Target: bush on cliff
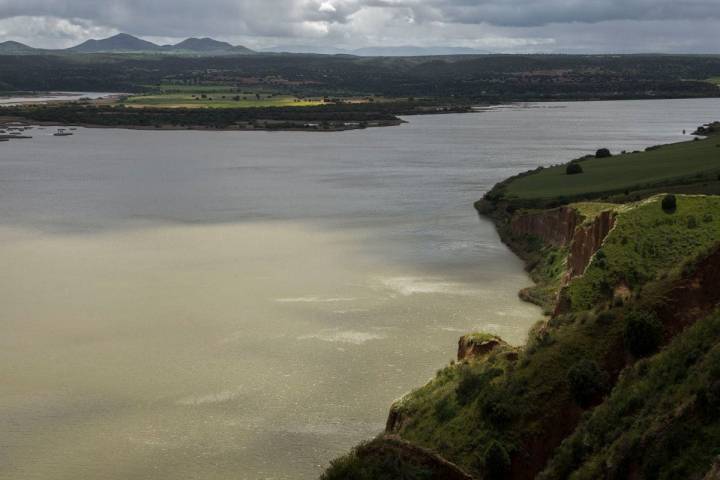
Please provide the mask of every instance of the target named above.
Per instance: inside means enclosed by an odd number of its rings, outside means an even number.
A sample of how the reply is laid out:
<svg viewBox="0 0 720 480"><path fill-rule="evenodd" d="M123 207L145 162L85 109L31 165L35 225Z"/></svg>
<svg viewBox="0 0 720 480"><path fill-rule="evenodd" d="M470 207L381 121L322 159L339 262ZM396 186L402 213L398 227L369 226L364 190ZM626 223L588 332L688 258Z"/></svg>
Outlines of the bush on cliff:
<svg viewBox="0 0 720 480"><path fill-rule="evenodd" d="M609 149L605 148L598 149L595 155L595 158L599 158L597 159L612 157L612 155Z"/></svg>
<svg viewBox="0 0 720 480"><path fill-rule="evenodd" d="M512 405L513 407L513 397L504 388L492 386L487 388L484 396L480 402L479 409L481 416L486 423L493 428L500 430L504 429L510 422L513 416Z"/></svg>
<svg viewBox="0 0 720 480"><path fill-rule="evenodd" d="M577 404L584 408L591 405L605 390L607 375L599 367L596 362L588 359L582 359L571 367L568 372L568 382L570 390Z"/></svg>
<svg viewBox="0 0 720 480"><path fill-rule="evenodd" d="M582 167L579 163L573 162L569 164L568 164L566 168L566 174L569 175L574 175L583 173L583 171Z"/></svg>
<svg viewBox="0 0 720 480"><path fill-rule="evenodd" d="M676 211L677 207L677 201L675 195L670 194L665 196L662 201L662 210L668 213L672 213Z"/></svg>
<svg viewBox="0 0 720 480"><path fill-rule="evenodd" d="M645 311L632 311L626 316L626 320L624 333L625 345L633 356L637 358L641 358L647 356L656 352L659 347L662 340L663 330L662 324L654 313Z"/></svg>
<svg viewBox="0 0 720 480"><path fill-rule="evenodd" d="M468 404L477 398L477 394L489 384L491 380L497 376L502 374L502 370L496 369L492 369L480 373L474 372L469 366L462 366L460 372L460 378L456 390L457 403L463 406Z"/></svg>

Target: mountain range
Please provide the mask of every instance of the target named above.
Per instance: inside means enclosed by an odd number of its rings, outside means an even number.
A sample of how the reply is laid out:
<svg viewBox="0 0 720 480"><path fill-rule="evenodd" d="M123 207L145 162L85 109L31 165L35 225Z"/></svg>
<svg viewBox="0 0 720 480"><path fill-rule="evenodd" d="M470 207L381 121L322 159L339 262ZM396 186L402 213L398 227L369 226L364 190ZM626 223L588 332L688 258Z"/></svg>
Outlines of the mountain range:
<svg viewBox="0 0 720 480"><path fill-rule="evenodd" d="M122 33L105 39L96 40L94 39L88 40L76 46L65 49L38 49L13 41L0 42L0 55L62 54L83 53L144 53L167 54L204 55L246 55L256 53L243 46L234 46L229 43L219 41L209 38L189 38L177 44L171 45L160 45L126 34Z"/></svg>
<svg viewBox="0 0 720 480"><path fill-rule="evenodd" d="M427 47L407 46L367 47L356 49L296 45L278 46L266 49L260 52L241 46L237 46L210 38L190 38L173 45L160 45L123 33L108 38L88 40L76 46L64 49L39 49L14 41L0 42L0 55L34 55L63 54L118 53L161 54L199 56L215 56L248 55L260 53L296 53L367 56L422 56L445 55L480 54L485 52L469 48L457 47Z"/></svg>

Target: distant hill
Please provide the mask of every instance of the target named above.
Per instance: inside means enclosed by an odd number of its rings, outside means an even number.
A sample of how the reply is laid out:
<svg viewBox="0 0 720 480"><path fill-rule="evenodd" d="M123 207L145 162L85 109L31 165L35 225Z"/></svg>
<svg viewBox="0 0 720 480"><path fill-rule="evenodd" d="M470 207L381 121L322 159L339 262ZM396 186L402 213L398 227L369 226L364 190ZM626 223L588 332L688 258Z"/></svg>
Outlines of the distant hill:
<svg viewBox="0 0 720 480"><path fill-rule="evenodd" d="M428 47L406 46L391 46L387 47L368 47L352 50L350 54L361 56L396 56L400 57L421 56L435 56L458 55L478 55L488 53L479 50L463 47Z"/></svg>
<svg viewBox="0 0 720 480"><path fill-rule="evenodd" d="M183 51L199 53L240 54L251 54L255 52L243 46L234 46L229 43L219 41L209 38L189 38L175 45L166 45L161 48L166 51Z"/></svg>
<svg viewBox="0 0 720 480"><path fill-rule="evenodd" d="M243 46L237 46L210 38L189 38L176 44L159 45L125 33L121 33L108 38L88 40L76 46L65 49L37 49L18 42L10 41L0 43L0 55L64 54L69 53L81 54L98 53L146 53L195 56L215 56L248 55L258 53L298 53L376 57L408 57L462 55L476 55L486 53L472 48L456 47L380 46L355 49L345 49L330 47L303 45L281 45L265 49L261 52L256 52Z"/></svg>
<svg viewBox="0 0 720 480"><path fill-rule="evenodd" d="M208 56L235 55L244 55L256 53L243 46L234 46L229 43L219 41L209 38L189 38L175 45L165 45L161 46L125 33L121 33L108 38L88 40L76 46L65 49L38 49L13 41L0 42L0 55L65 54L116 53L145 53Z"/></svg>
<svg viewBox="0 0 720 480"><path fill-rule="evenodd" d="M98 40L92 39L66 50L70 52L83 53L91 53L120 52L124 53L135 52L153 52L160 51L162 48L154 43L146 41L130 35L122 33L105 39Z"/></svg>
<svg viewBox="0 0 720 480"><path fill-rule="evenodd" d="M8 41L0 43L0 55L27 55L36 53L40 53L43 51L21 43L13 41Z"/></svg>

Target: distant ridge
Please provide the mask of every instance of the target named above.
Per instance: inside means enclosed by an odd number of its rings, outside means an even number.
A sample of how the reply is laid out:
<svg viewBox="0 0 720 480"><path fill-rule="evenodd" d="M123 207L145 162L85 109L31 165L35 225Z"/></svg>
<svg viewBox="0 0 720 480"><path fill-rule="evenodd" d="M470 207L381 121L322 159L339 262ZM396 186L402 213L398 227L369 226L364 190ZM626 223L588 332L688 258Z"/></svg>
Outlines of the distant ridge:
<svg viewBox="0 0 720 480"><path fill-rule="evenodd" d="M0 42L0 55L65 54L116 53L144 53L212 56L233 55L247 55L256 53L243 46L234 46L229 43L219 41L209 38L189 38L175 45L165 45L161 46L156 44L125 33L121 33L108 38L88 40L76 46L65 49L38 49L13 41Z"/></svg>
<svg viewBox="0 0 720 480"><path fill-rule="evenodd" d="M66 49L39 49L14 41L0 42L0 55L28 55L67 54L122 53L184 55L193 56L223 56L277 53L297 53L364 56L371 57L402 57L448 55L476 55L488 53L476 49L460 47L437 47L391 46L367 47L356 49L343 49L331 47L303 46L277 46L257 52L243 46L235 46L229 43L206 37L202 38L190 37L176 44L159 45L125 33L121 33L104 39L92 39Z"/></svg>
<svg viewBox="0 0 720 480"><path fill-rule="evenodd" d="M228 53L251 54L255 52L243 46L234 46L229 43L215 40L211 38L189 38L175 45L167 45L160 48L167 50L174 51L188 51L202 53L214 53L218 52L223 53Z"/></svg>
<svg viewBox="0 0 720 480"><path fill-rule="evenodd" d="M149 52L161 50L161 47L155 44L124 33L121 33L105 39L98 40L92 39L66 50L73 52L86 53L115 52Z"/></svg>
<svg viewBox="0 0 720 480"><path fill-rule="evenodd" d="M14 41L7 41L0 43L0 55L26 55L35 53L42 52L42 50L36 49L27 45Z"/></svg>
<svg viewBox="0 0 720 480"><path fill-rule="evenodd" d="M461 55L480 55L487 54L487 51L465 47L441 46L436 47L402 46L386 46L366 47L354 49L343 49L332 47L328 47L305 45L279 45L264 50L263 52L278 53L328 54L331 55L348 55L370 57L411 57L434 56Z"/></svg>
<svg viewBox="0 0 720 480"><path fill-rule="evenodd" d="M369 57L396 57L463 55L479 55L487 52L465 47L437 47L391 46L367 47L355 49L343 49L331 47L303 46L277 46L257 52L243 46L235 46L229 43L206 37L202 38L190 37L176 44L159 45L125 33L121 33L104 39L91 39L73 47L62 49L39 49L14 41L0 42L0 55L92 54L99 53L160 54L198 56L223 56L277 53L297 53L364 56Z"/></svg>

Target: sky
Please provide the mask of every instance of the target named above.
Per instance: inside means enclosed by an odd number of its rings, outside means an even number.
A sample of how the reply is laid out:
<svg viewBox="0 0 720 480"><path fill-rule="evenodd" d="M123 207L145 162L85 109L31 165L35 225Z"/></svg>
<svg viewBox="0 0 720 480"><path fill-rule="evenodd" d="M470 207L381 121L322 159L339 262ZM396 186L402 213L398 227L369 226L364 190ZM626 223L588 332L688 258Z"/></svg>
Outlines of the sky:
<svg viewBox="0 0 720 480"><path fill-rule="evenodd" d="M622 53L645 52L681 53L720 53L720 0L203 0L0 0L0 41L13 40L44 48L65 48L91 38L103 38L123 31L158 43L174 43L190 36L207 36L256 49L284 46L296 46L317 51L381 46L460 47L500 53Z"/></svg>

